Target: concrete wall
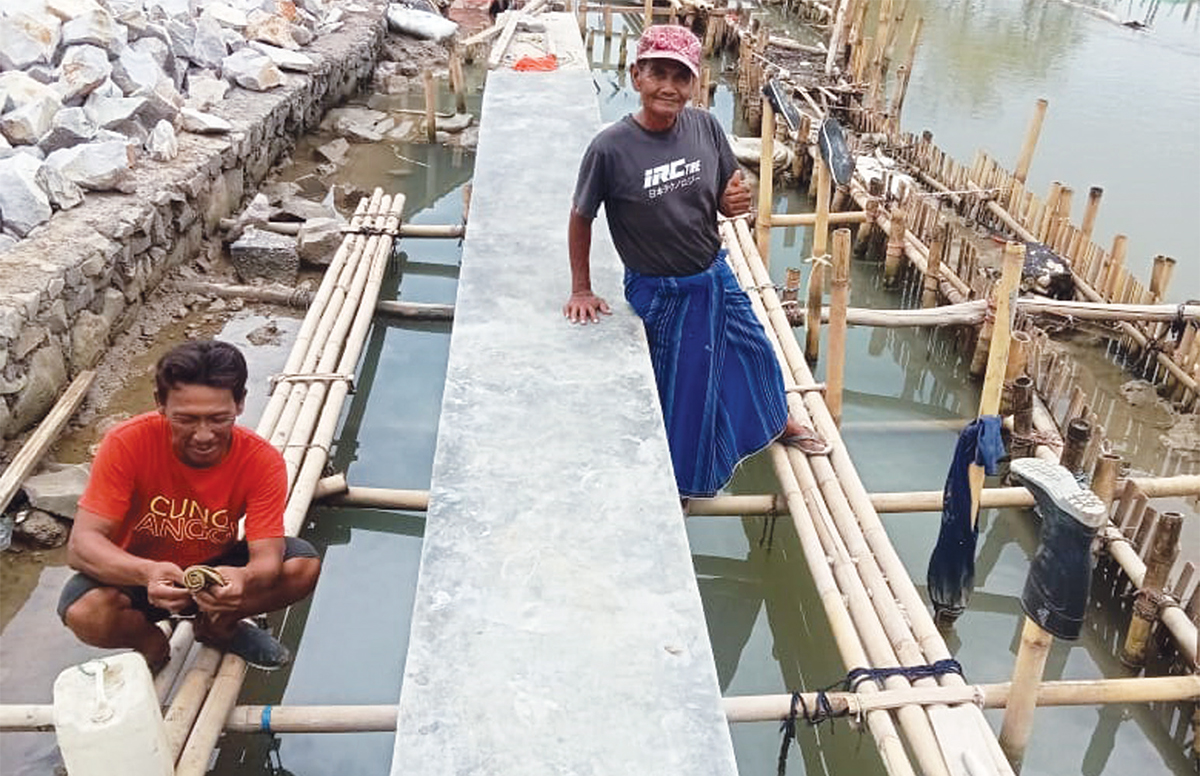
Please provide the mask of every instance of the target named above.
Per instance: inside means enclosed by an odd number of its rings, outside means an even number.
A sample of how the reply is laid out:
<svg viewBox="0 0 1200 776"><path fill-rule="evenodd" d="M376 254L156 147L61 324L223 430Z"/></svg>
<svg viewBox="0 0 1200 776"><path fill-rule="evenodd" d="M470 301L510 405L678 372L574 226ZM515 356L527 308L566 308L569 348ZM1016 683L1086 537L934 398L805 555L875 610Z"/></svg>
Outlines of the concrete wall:
<svg viewBox="0 0 1200 776"><path fill-rule="evenodd" d="M0 436L11 437L41 420L74 375L95 365L114 335L129 326L146 296L171 269L190 260L225 217L255 190L279 155L289 149L297 136L316 125L326 109L346 99L370 79L384 41L384 20L354 14L340 31L318 38L305 52L321 61L312 74L285 74L285 85L265 94L235 88L211 112L231 121L236 131L224 136L179 135L179 155L171 162L155 162L147 156L140 157L129 177L128 193L90 193L81 206L59 213L0 256Z"/></svg>

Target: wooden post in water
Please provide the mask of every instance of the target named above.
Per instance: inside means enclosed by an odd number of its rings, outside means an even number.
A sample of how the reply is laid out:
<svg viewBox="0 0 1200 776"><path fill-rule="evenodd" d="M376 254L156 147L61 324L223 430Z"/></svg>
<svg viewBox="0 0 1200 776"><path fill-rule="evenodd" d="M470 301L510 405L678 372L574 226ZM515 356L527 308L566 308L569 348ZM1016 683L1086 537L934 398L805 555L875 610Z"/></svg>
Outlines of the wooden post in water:
<svg viewBox="0 0 1200 776"><path fill-rule="evenodd" d="M905 252L905 236L907 228L907 214L903 205L896 205L890 214L890 227L885 255L884 278L885 286L892 287L896 284Z"/></svg>
<svg viewBox="0 0 1200 776"><path fill-rule="evenodd" d="M807 311L805 323L805 357L811 363L816 361L819 355L821 319L821 313L824 285L824 267L828 262L827 252L830 187L830 174L827 162L818 155L815 161L817 169L817 218L813 233L812 254L807 293Z"/></svg>
<svg viewBox="0 0 1200 776"><path fill-rule="evenodd" d="M1014 178L1021 183L1025 184L1042 125L1048 105L1048 101L1042 97L1036 101L1034 114L1028 127L1022 147L1014 171Z"/></svg>
<svg viewBox="0 0 1200 776"><path fill-rule="evenodd" d="M835 231L833 238L833 272L831 280L830 314L828 340L829 358L826 368L826 387L825 402L836 424L840 424L842 409L842 393L844 378L847 309L849 298L850 266L850 231L844 227Z"/></svg>
<svg viewBox="0 0 1200 776"><path fill-rule="evenodd" d="M426 134L428 143L436 143L436 92L433 71L429 68L425 68L422 73L424 88Z"/></svg>
<svg viewBox="0 0 1200 776"><path fill-rule="evenodd" d="M941 262L950 233L950 224L946 223L937 227L930 245L923 285L922 308L931 308L938 305Z"/></svg>
<svg viewBox="0 0 1200 776"><path fill-rule="evenodd" d="M1097 283L1097 290L1105 301L1113 301L1113 296L1119 285L1120 278L1124 273L1124 265L1127 249L1127 236L1123 234L1118 234L1114 236L1107 275L1103 280L1102 289L1099 279Z"/></svg>
<svg viewBox="0 0 1200 776"><path fill-rule="evenodd" d="M460 55L458 45L451 48L449 63L449 76L456 103L456 112L462 114L466 112L466 105L464 75L462 68L462 59Z"/></svg>
<svg viewBox="0 0 1200 776"><path fill-rule="evenodd" d="M1146 565L1146 573L1134 603L1132 617L1120 658L1122 663L1130 667L1141 667L1144 663L1151 630L1158 616L1168 573L1178 554L1178 541L1182 523L1182 514L1178 512L1164 512L1159 519L1153 538L1153 544Z"/></svg>
<svg viewBox="0 0 1200 776"><path fill-rule="evenodd" d="M1091 489L1096 495L1108 508L1112 505L1117 489L1117 482L1120 472L1121 458L1118 454L1105 452L1100 454L1092 474Z"/></svg>
<svg viewBox="0 0 1200 776"><path fill-rule="evenodd" d="M762 104L761 139L759 181L756 226L756 244L763 261L769 266L770 238L773 196L773 146L775 125L773 108L768 100L763 99Z"/></svg>
<svg viewBox="0 0 1200 776"><path fill-rule="evenodd" d="M1032 729L1038 686L1041 681L1048 653L1054 638L1027 616L1024 622L1019 649L1011 682L1009 702L1004 715L999 742L1015 771L1019 771Z"/></svg>
<svg viewBox="0 0 1200 776"><path fill-rule="evenodd" d="M1103 193L1103 188L1098 186L1094 186L1089 189L1088 200L1084 213L1080 228L1083 235L1083 244L1086 245L1091 239L1100 203Z"/></svg>

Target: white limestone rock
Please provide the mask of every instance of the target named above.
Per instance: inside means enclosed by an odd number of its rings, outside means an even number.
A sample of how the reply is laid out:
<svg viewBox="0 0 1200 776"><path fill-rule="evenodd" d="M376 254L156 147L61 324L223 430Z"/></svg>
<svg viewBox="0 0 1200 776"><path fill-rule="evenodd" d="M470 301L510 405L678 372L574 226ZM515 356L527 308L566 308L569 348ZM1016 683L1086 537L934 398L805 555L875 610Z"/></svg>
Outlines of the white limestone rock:
<svg viewBox="0 0 1200 776"><path fill-rule="evenodd" d="M116 141L90 143L56 151L48 156L45 163L58 169L68 178L85 189L99 191L116 189L120 186L134 161L133 148L126 142Z"/></svg>
<svg viewBox="0 0 1200 776"><path fill-rule="evenodd" d="M299 267L299 260L295 238L260 229L249 225L239 239L230 245L230 257L239 278L244 281L249 281L255 278L264 278L278 282L295 283Z"/></svg>
<svg viewBox="0 0 1200 776"><path fill-rule="evenodd" d="M95 0L40 0L47 11L65 22L83 14L97 10L103 10L102 6Z"/></svg>
<svg viewBox="0 0 1200 776"><path fill-rule="evenodd" d="M64 45L84 43L100 46L113 55L117 54L127 45L127 28L115 20L111 14L100 8L79 15L62 25L62 41Z"/></svg>
<svg viewBox="0 0 1200 776"><path fill-rule="evenodd" d="M229 82L222 78L218 78L205 71L192 74L189 78L186 106L196 111L204 111L221 102L230 88Z"/></svg>
<svg viewBox="0 0 1200 776"><path fill-rule="evenodd" d="M244 31L245 39L250 40L255 40L283 48L294 50L300 48L292 34L292 23L281 16L270 14L260 10L249 12L248 23Z"/></svg>
<svg viewBox="0 0 1200 776"><path fill-rule="evenodd" d="M22 238L32 229L49 219L52 212L49 199L35 177L43 162L25 154L16 154L0 161L0 211L6 228Z"/></svg>
<svg viewBox="0 0 1200 776"><path fill-rule="evenodd" d="M191 3L187 0L145 0L144 5L145 10L149 13L159 10L168 17L175 18L185 17L191 15L193 11Z"/></svg>
<svg viewBox="0 0 1200 776"><path fill-rule="evenodd" d="M46 194L52 206L60 210L67 210L83 203L84 199L84 192L78 185L69 179L58 169L47 164L41 164L34 179Z"/></svg>
<svg viewBox="0 0 1200 776"><path fill-rule="evenodd" d="M93 94L87 101L84 107L89 117L94 121L98 128L112 130L140 141L146 137L149 128L157 119L148 121L148 100L144 97L99 97Z"/></svg>
<svg viewBox="0 0 1200 776"><path fill-rule="evenodd" d="M302 225L298 235L298 251L301 261L309 264L328 265L346 235L342 234L342 222L335 218L314 218L306 220Z"/></svg>
<svg viewBox="0 0 1200 776"><path fill-rule="evenodd" d="M174 126L166 120L160 120L151 131L145 145L152 158L156 160L163 161L174 159L178 153L178 148Z"/></svg>
<svg viewBox="0 0 1200 776"><path fill-rule="evenodd" d="M316 64L312 58L303 53L277 47L257 41L251 41L249 47L267 56L282 70L298 72L310 72L315 68Z"/></svg>
<svg viewBox="0 0 1200 776"><path fill-rule="evenodd" d="M220 117L193 109L185 106L179 113L181 128L187 131L199 134L220 134L232 131L233 127L231 123Z"/></svg>
<svg viewBox="0 0 1200 776"><path fill-rule="evenodd" d="M327 143L320 146L316 149L316 153L327 161L339 166L344 164L345 160L350 148L349 142L343 138L338 137Z"/></svg>
<svg viewBox="0 0 1200 776"><path fill-rule="evenodd" d="M168 80L165 74L153 56L131 47L126 47L112 62L112 80L122 91L127 96L149 92L161 81Z"/></svg>
<svg viewBox="0 0 1200 776"><path fill-rule="evenodd" d="M0 118L0 130L13 145L34 145L50 131L54 117L61 107L61 102L55 97L45 96L40 99L29 103L22 107L4 114Z"/></svg>
<svg viewBox="0 0 1200 776"><path fill-rule="evenodd" d="M58 93L54 88L39 82L23 72L17 71L0 72L0 113L5 113L45 97L58 97Z"/></svg>
<svg viewBox="0 0 1200 776"><path fill-rule="evenodd" d="M96 135L98 127L82 107L69 107L56 112L50 131L39 141L39 148L47 154L51 153L62 148L66 148L90 141Z"/></svg>
<svg viewBox="0 0 1200 776"><path fill-rule="evenodd" d="M37 15L12 8L0 20L0 70L22 70L37 63L51 63L61 36L62 22L57 17L47 14Z"/></svg>
<svg viewBox="0 0 1200 776"><path fill-rule="evenodd" d="M244 88L256 91L266 91L283 84L283 74L269 57L247 48L231 54L221 62L221 72L226 79Z"/></svg>
<svg viewBox="0 0 1200 776"><path fill-rule="evenodd" d="M172 54L176 58L190 59L196 33L196 22L189 17L169 19L166 23L166 29Z"/></svg>
<svg viewBox="0 0 1200 776"><path fill-rule="evenodd" d="M195 25L193 38L192 42L185 55L199 67L217 69L221 67L222 62L228 54L227 46L223 38L221 26L210 16L202 16Z"/></svg>
<svg viewBox="0 0 1200 776"><path fill-rule="evenodd" d="M248 25L248 18L246 12L240 8L236 8L226 3L217 1L207 3L204 7L203 15L211 16L215 20L223 27L241 31Z"/></svg>
<svg viewBox="0 0 1200 776"><path fill-rule="evenodd" d="M112 69L107 52L101 48L87 43L66 47L60 66L59 89L64 103L73 103L81 100L106 81L112 73Z"/></svg>

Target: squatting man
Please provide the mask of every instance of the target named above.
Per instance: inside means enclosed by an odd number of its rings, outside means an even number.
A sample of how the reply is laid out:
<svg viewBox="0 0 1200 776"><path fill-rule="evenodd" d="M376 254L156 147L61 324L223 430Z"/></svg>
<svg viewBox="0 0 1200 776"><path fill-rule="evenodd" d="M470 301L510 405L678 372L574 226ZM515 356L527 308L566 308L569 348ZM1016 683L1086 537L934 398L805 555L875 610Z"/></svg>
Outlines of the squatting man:
<svg viewBox="0 0 1200 776"><path fill-rule="evenodd" d="M280 454L264 439L235 422L245 406L247 367L242 353L231 344L215 341L191 341L173 348L158 361L155 378L156 409L123 422L106 433L95 458L86 490L81 498L68 548L68 563L78 571L64 586L58 608L61 619L84 643L103 648L132 648L141 653L154 671L166 663L170 654L167 634L156 624L172 616L193 617L196 640L242 657L249 664L270 671L290 661L288 648L244 618L281 609L311 593L317 581L321 565L316 550L304 540L284 536L283 514L287 497L286 466ZM185 569L201 565L211 584L198 590L184 587ZM240 517L244 516L245 539L238 539Z"/></svg>

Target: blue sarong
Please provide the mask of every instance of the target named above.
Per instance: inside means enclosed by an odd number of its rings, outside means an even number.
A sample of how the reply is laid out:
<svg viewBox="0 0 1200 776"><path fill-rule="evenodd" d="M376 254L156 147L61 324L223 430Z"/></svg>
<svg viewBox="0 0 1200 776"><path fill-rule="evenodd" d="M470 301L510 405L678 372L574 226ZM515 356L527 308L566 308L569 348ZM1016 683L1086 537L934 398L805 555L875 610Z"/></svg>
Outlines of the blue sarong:
<svg viewBox="0 0 1200 776"><path fill-rule="evenodd" d="M711 266L703 272L683 277L647 276L625 269L625 297L644 322L679 493L687 497L712 497L730 480L739 462L758 451L782 433L787 420L786 396L778 362L745 292L741 290L721 251Z"/></svg>

